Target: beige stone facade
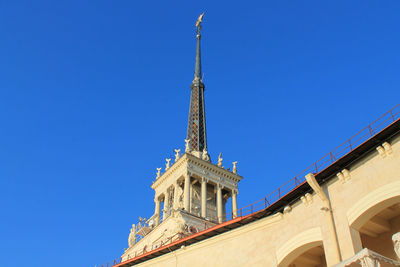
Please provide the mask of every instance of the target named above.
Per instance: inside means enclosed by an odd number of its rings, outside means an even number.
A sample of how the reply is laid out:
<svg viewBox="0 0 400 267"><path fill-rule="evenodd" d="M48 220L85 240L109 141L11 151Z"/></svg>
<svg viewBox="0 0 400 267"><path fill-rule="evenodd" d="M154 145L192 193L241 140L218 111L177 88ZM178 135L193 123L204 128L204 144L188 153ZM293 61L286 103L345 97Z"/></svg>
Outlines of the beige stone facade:
<svg viewBox="0 0 400 267"><path fill-rule="evenodd" d="M138 263L137 266L278 266L283 267L322 266L397 266L399 259L395 251L392 239L400 230L400 134L398 134L361 156L343 170L332 176L320 186L312 174L308 175L307 182L313 190L303 196L280 212L258 219L253 222L188 246L183 245L178 249L157 257ZM130 266L137 263L133 261L128 265L120 264L120 266Z"/></svg>

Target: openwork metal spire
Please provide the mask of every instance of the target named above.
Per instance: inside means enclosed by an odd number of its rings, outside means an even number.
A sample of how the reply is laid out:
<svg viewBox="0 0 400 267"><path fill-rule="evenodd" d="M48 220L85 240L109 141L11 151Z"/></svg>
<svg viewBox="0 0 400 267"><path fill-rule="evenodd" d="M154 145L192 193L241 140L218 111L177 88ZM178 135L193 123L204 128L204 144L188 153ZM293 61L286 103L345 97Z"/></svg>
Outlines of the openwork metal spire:
<svg viewBox="0 0 400 267"><path fill-rule="evenodd" d="M201 53L200 44L201 36L200 32L201 28L201 24L204 14L203 12L199 17L196 23L197 34L196 35L197 42L196 55L195 69L194 74L194 78L191 85L191 91L190 104L188 126L187 135L187 139L190 140L190 150L193 151L201 151L199 152L207 151L206 124L205 118L204 91L205 87L202 80L201 61Z"/></svg>

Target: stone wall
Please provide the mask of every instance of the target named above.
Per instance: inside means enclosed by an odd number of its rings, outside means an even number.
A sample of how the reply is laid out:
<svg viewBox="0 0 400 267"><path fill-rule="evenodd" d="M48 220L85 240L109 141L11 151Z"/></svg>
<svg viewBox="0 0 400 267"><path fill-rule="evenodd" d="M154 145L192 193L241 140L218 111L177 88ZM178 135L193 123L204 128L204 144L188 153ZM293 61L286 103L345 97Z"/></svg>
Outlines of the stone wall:
<svg viewBox="0 0 400 267"><path fill-rule="evenodd" d="M326 209L326 205L315 191L309 201L298 201L283 213L278 213L225 233L142 263L137 266L257 266L288 266L297 258L314 247L322 245L327 266L331 266L354 255L364 247L371 246L372 250L376 249L378 253L395 256L390 245L392 231L399 231L400 220L396 217L389 221L390 225L397 225L388 232L377 236L382 239L382 246L373 243L369 237L361 237L362 226L374 216L383 210L400 202L400 138L391 141L391 153L387 153L384 157L375 150L366 155L363 159L348 167L349 177L345 180L334 177L321 187L330 201L331 211ZM302 260L316 260L308 256ZM335 252L339 246L339 254Z"/></svg>

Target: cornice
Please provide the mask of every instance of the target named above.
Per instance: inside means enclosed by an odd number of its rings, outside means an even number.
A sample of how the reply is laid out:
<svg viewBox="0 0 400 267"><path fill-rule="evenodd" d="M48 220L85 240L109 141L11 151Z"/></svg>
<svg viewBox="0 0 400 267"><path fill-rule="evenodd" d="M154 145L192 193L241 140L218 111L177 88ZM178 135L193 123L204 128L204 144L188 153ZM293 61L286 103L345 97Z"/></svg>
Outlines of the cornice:
<svg viewBox="0 0 400 267"><path fill-rule="evenodd" d="M221 183L228 187L237 186L237 184L243 177L239 175L225 169L188 153L185 154L167 170L150 186L154 190L166 181L170 177L178 172L181 167L187 164L187 172L202 177L209 179L211 175L219 178L211 179L215 182ZM230 181L227 183L225 182Z"/></svg>
<svg viewBox="0 0 400 267"><path fill-rule="evenodd" d="M227 178L232 180L237 183L242 179L243 179L243 177L239 175L211 163L207 161L205 161L194 156L189 154L185 154L189 158L188 162L189 164L193 164L206 170L213 173L222 178Z"/></svg>
<svg viewBox="0 0 400 267"><path fill-rule="evenodd" d="M161 184L169 177L174 174L177 170L178 169L188 161L187 154L185 154L181 157L180 157L178 161L176 162L167 170L155 181L153 183L151 186L152 189L154 189L158 187Z"/></svg>

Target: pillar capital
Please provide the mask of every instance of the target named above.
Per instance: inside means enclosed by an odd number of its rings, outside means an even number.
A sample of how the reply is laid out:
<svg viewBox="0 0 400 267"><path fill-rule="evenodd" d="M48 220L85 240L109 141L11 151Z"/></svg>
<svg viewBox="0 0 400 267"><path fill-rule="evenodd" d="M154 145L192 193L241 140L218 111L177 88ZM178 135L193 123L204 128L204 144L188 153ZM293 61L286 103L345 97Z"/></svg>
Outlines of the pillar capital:
<svg viewBox="0 0 400 267"><path fill-rule="evenodd" d="M209 181L210 180L204 177L202 177L199 179L201 183L208 183Z"/></svg>

